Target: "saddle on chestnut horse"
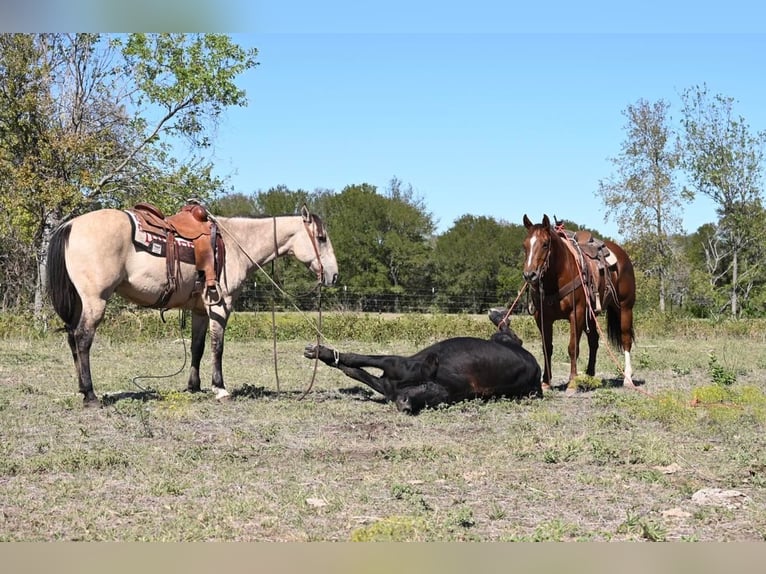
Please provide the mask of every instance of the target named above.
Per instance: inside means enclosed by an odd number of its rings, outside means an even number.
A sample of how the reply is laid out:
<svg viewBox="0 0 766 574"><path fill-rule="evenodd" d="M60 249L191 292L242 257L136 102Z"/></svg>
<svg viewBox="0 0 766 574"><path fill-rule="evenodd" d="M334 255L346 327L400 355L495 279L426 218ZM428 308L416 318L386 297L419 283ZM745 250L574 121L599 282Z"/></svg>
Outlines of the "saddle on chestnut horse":
<svg viewBox="0 0 766 574"><path fill-rule="evenodd" d="M614 300L617 301L611 280L607 271L617 264L617 259L607 246L603 240L596 238L589 230L578 230L574 232L564 229L560 222L556 221L555 229L560 236L566 240L571 250L579 255L578 263L584 275L583 280L588 285L591 299L596 314L601 312L601 302L599 294L599 277L603 275L605 283L605 294L614 296Z"/></svg>
<svg viewBox="0 0 766 574"><path fill-rule="evenodd" d="M160 209L149 203L137 203L133 209L125 210L130 216L134 231L133 241L136 246L154 255L166 257L168 283L156 306L162 308L166 306L178 286L178 262L193 263L197 269L198 275L192 295L202 292L203 299L207 305L216 305L222 297L220 286L218 282L225 258L225 247L216 223L205 207L196 201L192 200L175 214L167 218ZM204 278L204 291L200 285Z"/></svg>

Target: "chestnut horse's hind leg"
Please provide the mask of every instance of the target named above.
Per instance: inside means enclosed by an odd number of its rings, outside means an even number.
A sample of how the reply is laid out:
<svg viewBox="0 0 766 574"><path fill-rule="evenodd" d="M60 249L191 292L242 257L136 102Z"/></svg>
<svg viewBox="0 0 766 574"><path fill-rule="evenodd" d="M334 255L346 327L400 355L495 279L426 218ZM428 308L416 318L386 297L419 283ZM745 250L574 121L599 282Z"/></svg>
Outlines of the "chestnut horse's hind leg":
<svg viewBox="0 0 766 574"><path fill-rule="evenodd" d="M597 324L595 323L596 319L594 317L589 329L586 333L589 349L589 356L586 370L586 374L592 377L595 376L596 361L600 338Z"/></svg>
<svg viewBox="0 0 766 574"><path fill-rule="evenodd" d="M620 312L621 334L621 340L624 353L624 375L623 386L628 387L634 387L632 376L631 352L633 339L633 313L632 308L623 307Z"/></svg>

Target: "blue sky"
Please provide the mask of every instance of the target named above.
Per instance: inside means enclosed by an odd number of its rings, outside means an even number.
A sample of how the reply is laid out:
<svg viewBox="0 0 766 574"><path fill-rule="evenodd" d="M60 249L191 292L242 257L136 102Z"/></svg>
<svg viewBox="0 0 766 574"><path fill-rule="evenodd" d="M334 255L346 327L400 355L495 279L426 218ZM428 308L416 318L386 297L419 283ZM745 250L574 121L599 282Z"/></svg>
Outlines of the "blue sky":
<svg viewBox="0 0 766 574"><path fill-rule="evenodd" d="M735 112L745 118L753 130L766 130L766 5L748 0L707 1L703 0L644 0L640 3L609 0L551 0L535 3L506 0L388 0L384 3L355 0L179 0L122 2L115 0L31 0L27 3L0 6L0 26L6 31L76 30L87 31L211 31L229 33L242 45L258 47L260 65L239 78L249 97L249 107L227 111L218 128L212 159L233 190L248 194L278 185L309 190L324 188L339 191L348 184L369 183L383 190L393 176L412 186L444 232L463 214L487 215L519 224L525 212L538 222L543 213L573 220L618 238L622 233L612 221L604 221L603 207L595 194L599 181L614 173L608 158L617 156L625 136L623 110L640 99L668 101L673 120L680 117L680 92L705 82L711 92L736 98ZM685 207L683 220L688 233L715 218L713 203L702 198Z"/></svg>
<svg viewBox="0 0 766 574"><path fill-rule="evenodd" d="M369 183L383 190L394 176L413 187L444 232L463 214L486 215L520 224L524 212L538 222L544 213L572 220L616 237L623 236L613 221L605 221L603 206L595 194L599 181L614 173L608 158L617 156L625 136L623 109L640 99L668 101L673 122L680 118L680 92L704 82L710 91L736 98L735 112L745 117L753 130L766 129L764 101L766 94L766 35L724 34L532 33L312 33L300 32L234 34L237 43L258 48L260 65L243 76L240 85L248 91L249 107L228 111L218 131L214 156L219 175L227 176L234 190L247 194L282 184L291 189L325 188L339 191L348 184ZM684 226L690 232L716 217L710 200L700 199L684 209Z"/></svg>

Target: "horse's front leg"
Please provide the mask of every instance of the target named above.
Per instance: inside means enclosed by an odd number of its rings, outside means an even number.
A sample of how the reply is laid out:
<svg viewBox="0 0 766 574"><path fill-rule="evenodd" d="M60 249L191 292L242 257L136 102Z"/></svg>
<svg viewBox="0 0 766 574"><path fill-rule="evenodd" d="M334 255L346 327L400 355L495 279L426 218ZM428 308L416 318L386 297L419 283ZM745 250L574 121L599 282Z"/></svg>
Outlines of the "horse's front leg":
<svg viewBox="0 0 766 574"><path fill-rule="evenodd" d="M229 395L228 391L225 389L222 368L222 359L224 347L224 335L227 322L229 315L228 305L222 304L208 307L209 325L211 343L212 365L212 388L217 400L226 399Z"/></svg>
<svg viewBox="0 0 766 574"><path fill-rule="evenodd" d="M200 370L201 360L204 352L209 320L207 314L194 311L192 315L191 359L191 364L190 373L187 385L187 391L192 392L199 392L201 388Z"/></svg>
<svg viewBox="0 0 766 574"><path fill-rule="evenodd" d="M542 383L543 389L551 389L551 383L552 371L551 364L553 348L553 334L552 321L550 321L543 323L538 319L537 321L539 330L541 334L543 349L543 358L544 362L543 375L543 379Z"/></svg>

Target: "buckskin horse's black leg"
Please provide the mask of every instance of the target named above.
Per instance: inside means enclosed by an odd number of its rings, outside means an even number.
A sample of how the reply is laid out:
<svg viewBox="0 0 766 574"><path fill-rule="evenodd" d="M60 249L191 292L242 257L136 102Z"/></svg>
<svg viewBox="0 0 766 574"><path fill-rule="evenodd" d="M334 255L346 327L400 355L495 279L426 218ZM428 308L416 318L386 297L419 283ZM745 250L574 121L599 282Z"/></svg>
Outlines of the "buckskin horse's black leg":
<svg viewBox="0 0 766 574"><path fill-rule="evenodd" d="M187 391L194 392L199 392L201 389L200 370L201 359L204 352L208 326L208 317L206 313L192 312L192 319L191 358L191 365L189 378L187 386Z"/></svg>
<svg viewBox="0 0 766 574"><path fill-rule="evenodd" d="M209 324L211 343L212 365L212 387L217 399L221 400L227 398L229 394L224 385L224 381L222 369L222 359L224 347L224 335L227 322L230 312L227 304L223 303L222 304L208 307Z"/></svg>
<svg viewBox="0 0 766 574"><path fill-rule="evenodd" d="M90 352L94 337L95 331L95 325L85 319L81 318L79 324L73 333L69 334L70 347L73 346L73 354L75 357L75 365L77 369L79 389L84 398L84 404L87 406L99 405L99 401L93 390L92 379L90 364Z"/></svg>

